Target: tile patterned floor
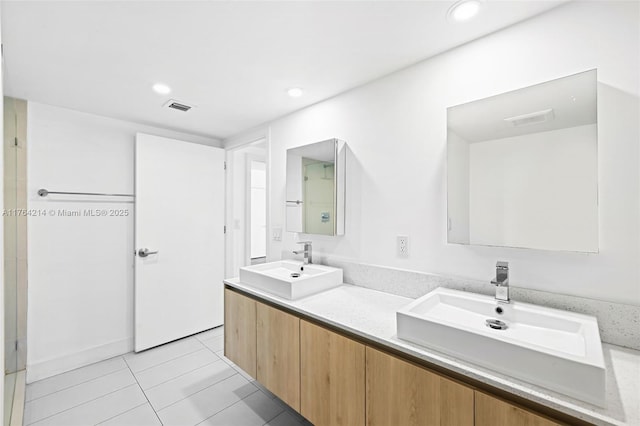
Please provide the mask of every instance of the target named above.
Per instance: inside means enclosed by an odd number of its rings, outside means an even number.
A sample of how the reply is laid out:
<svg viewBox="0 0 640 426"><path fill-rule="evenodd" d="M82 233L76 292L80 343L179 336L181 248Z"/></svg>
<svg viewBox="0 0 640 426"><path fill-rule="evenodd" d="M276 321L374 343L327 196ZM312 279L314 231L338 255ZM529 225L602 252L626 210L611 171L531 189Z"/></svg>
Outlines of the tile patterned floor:
<svg viewBox="0 0 640 426"><path fill-rule="evenodd" d="M41 426L48 425L73 426L101 425L110 426L145 426L149 425L184 426L200 425L205 426L288 426L311 425L307 421L223 356L223 326L137 354L131 353L84 367L27 385L24 424Z"/></svg>

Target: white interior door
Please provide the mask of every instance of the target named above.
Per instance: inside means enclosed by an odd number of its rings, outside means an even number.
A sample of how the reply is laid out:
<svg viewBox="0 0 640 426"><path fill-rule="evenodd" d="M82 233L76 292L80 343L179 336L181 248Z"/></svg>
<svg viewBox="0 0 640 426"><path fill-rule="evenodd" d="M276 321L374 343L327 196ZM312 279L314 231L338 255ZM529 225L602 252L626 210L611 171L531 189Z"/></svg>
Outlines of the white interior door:
<svg viewBox="0 0 640 426"><path fill-rule="evenodd" d="M224 222L224 150L217 148L144 134L136 134L135 176L136 211L135 218L135 328L134 339L136 352L223 324Z"/></svg>

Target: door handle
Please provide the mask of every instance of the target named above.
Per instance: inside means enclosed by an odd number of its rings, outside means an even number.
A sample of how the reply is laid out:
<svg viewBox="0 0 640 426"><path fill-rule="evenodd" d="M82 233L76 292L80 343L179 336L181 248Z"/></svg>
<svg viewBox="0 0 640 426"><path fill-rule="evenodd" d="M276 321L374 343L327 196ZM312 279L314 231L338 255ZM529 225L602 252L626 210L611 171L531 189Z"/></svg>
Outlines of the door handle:
<svg viewBox="0 0 640 426"><path fill-rule="evenodd" d="M156 251L149 251L149 249L147 248L141 248L143 249L139 249L138 254L139 257L146 257L152 254L156 254L158 253L157 249Z"/></svg>

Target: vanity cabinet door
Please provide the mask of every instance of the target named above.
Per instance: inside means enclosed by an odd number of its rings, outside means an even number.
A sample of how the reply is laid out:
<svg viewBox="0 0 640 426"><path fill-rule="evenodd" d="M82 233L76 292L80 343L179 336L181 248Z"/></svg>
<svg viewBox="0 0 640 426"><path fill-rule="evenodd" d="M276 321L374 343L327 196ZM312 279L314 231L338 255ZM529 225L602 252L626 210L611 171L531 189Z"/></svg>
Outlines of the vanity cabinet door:
<svg viewBox="0 0 640 426"><path fill-rule="evenodd" d="M365 426L365 346L359 343L306 321L302 320L300 325L301 355L301 414L316 426Z"/></svg>
<svg viewBox="0 0 640 426"><path fill-rule="evenodd" d="M474 424L474 390L408 362L370 347L366 347L366 409L368 426L407 425L470 426Z"/></svg>
<svg viewBox="0 0 640 426"><path fill-rule="evenodd" d="M231 290L225 288L224 303L224 355L252 377L256 378L256 301Z"/></svg>
<svg viewBox="0 0 640 426"><path fill-rule="evenodd" d="M560 424L552 421L533 413L481 392L475 391L475 414L476 426L511 426L515 425L526 426L560 426Z"/></svg>
<svg viewBox="0 0 640 426"><path fill-rule="evenodd" d="M299 318L279 310L258 302L257 309L257 380L273 393L298 412L300 411L300 322Z"/></svg>

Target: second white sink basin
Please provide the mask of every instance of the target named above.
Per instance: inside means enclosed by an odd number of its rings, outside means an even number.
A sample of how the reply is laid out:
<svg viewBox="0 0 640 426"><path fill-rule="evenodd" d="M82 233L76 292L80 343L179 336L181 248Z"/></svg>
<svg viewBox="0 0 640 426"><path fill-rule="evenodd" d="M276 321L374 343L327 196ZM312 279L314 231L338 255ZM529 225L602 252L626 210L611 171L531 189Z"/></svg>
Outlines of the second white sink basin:
<svg viewBox="0 0 640 426"><path fill-rule="evenodd" d="M240 268L239 275L240 281L245 284L287 299L293 300L330 289L339 286L343 283L343 276L342 269L321 265L312 264L304 265L300 262L283 260L274 262L250 266Z"/></svg>
<svg viewBox="0 0 640 426"><path fill-rule="evenodd" d="M602 407L605 400L605 367L597 321L594 317L513 301L507 304L498 304L493 297L442 288L438 288L401 309L397 313L397 332L399 338L426 346L459 358ZM492 320L493 327L499 327L495 319L506 325L506 329L496 329L487 325L487 320Z"/></svg>

